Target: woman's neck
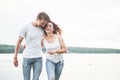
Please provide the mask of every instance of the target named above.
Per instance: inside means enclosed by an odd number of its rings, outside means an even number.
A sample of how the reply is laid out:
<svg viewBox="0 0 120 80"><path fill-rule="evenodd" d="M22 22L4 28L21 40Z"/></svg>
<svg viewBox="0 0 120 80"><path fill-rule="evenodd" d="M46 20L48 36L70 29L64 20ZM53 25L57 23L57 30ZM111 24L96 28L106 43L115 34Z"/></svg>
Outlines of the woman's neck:
<svg viewBox="0 0 120 80"><path fill-rule="evenodd" d="M52 33L51 33L47 34L48 39L49 38L51 38L55 35Z"/></svg>

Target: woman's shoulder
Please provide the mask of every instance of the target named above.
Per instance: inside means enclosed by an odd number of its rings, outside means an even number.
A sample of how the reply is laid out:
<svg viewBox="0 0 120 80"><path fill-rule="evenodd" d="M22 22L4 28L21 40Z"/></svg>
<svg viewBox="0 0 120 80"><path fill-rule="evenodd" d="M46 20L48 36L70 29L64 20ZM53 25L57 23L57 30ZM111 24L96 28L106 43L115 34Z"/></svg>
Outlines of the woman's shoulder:
<svg viewBox="0 0 120 80"><path fill-rule="evenodd" d="M62 36L58 34L53 34L56 36L54 37L61 38L62 38Z"/></svg>
<svg viewBox="0 0 120 80"><path fill-rule="evenodd" d="M62 39L62 35L56 34L56 36L58 39Z"/></svg>
<svg viewBox="0 0 120 80"><path fill-rule="evenodd" d="M56 34L55 36L57 37L55 38L61 42L63 40L62 35Z"/></svg>

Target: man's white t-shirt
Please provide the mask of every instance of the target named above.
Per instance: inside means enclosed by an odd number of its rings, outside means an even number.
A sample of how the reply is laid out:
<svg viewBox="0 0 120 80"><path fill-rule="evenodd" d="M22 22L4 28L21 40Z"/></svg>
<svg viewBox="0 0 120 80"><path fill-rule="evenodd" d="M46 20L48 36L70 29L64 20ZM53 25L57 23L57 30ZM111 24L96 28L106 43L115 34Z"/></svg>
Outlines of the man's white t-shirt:
<svg viewBox="0 0 120 80"><path fill-rule="evenodd" d="M44 32L43 32L42 28L36 27L31 24L28 24L28 25L21 29L20 34L19 32L19 36L23 37L24 39L25 37L25 43L26 47L23 52L23 58L33 58L42 57L42 53L41 42Z"/></svg>

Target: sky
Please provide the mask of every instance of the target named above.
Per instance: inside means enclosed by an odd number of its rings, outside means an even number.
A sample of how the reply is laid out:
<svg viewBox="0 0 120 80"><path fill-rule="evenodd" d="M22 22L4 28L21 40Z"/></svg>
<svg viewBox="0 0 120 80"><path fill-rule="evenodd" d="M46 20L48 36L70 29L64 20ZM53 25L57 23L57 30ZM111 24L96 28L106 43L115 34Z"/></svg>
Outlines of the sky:
<svg viewBox="0 0 120 80"><path fill-rule="evenodd" d="M21 28L30 22L31 22L35 20L38 13L43 11L47 13L50 17L52 21L59 25L63 32L62 35L66 46L81 47L93 47L112 48L119 48L120 50L120 36L119 38L120 32L120 1L118 0L0 0L0 44L6 44L15 45L18 38L18 34ZM25 42L21 43L24 44L24 43Z"/></svg>

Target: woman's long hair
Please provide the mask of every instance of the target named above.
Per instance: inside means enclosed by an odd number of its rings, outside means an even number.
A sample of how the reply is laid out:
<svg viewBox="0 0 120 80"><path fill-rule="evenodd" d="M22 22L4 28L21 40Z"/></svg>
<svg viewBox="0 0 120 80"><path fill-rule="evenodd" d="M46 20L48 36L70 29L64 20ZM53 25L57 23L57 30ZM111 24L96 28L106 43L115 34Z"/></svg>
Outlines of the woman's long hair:
<svg viewBox="0 0 120 80"><path fill-rule="evenodd" d="M54 28L53 34L57 34L61 35L62 31L58 26L58 25L51 21L48 21L47 23L43 28L45 35L47 35L46 31L45 33L45 28L46 28L48 23L51 23L53 24L53 30Z"/></svg>

